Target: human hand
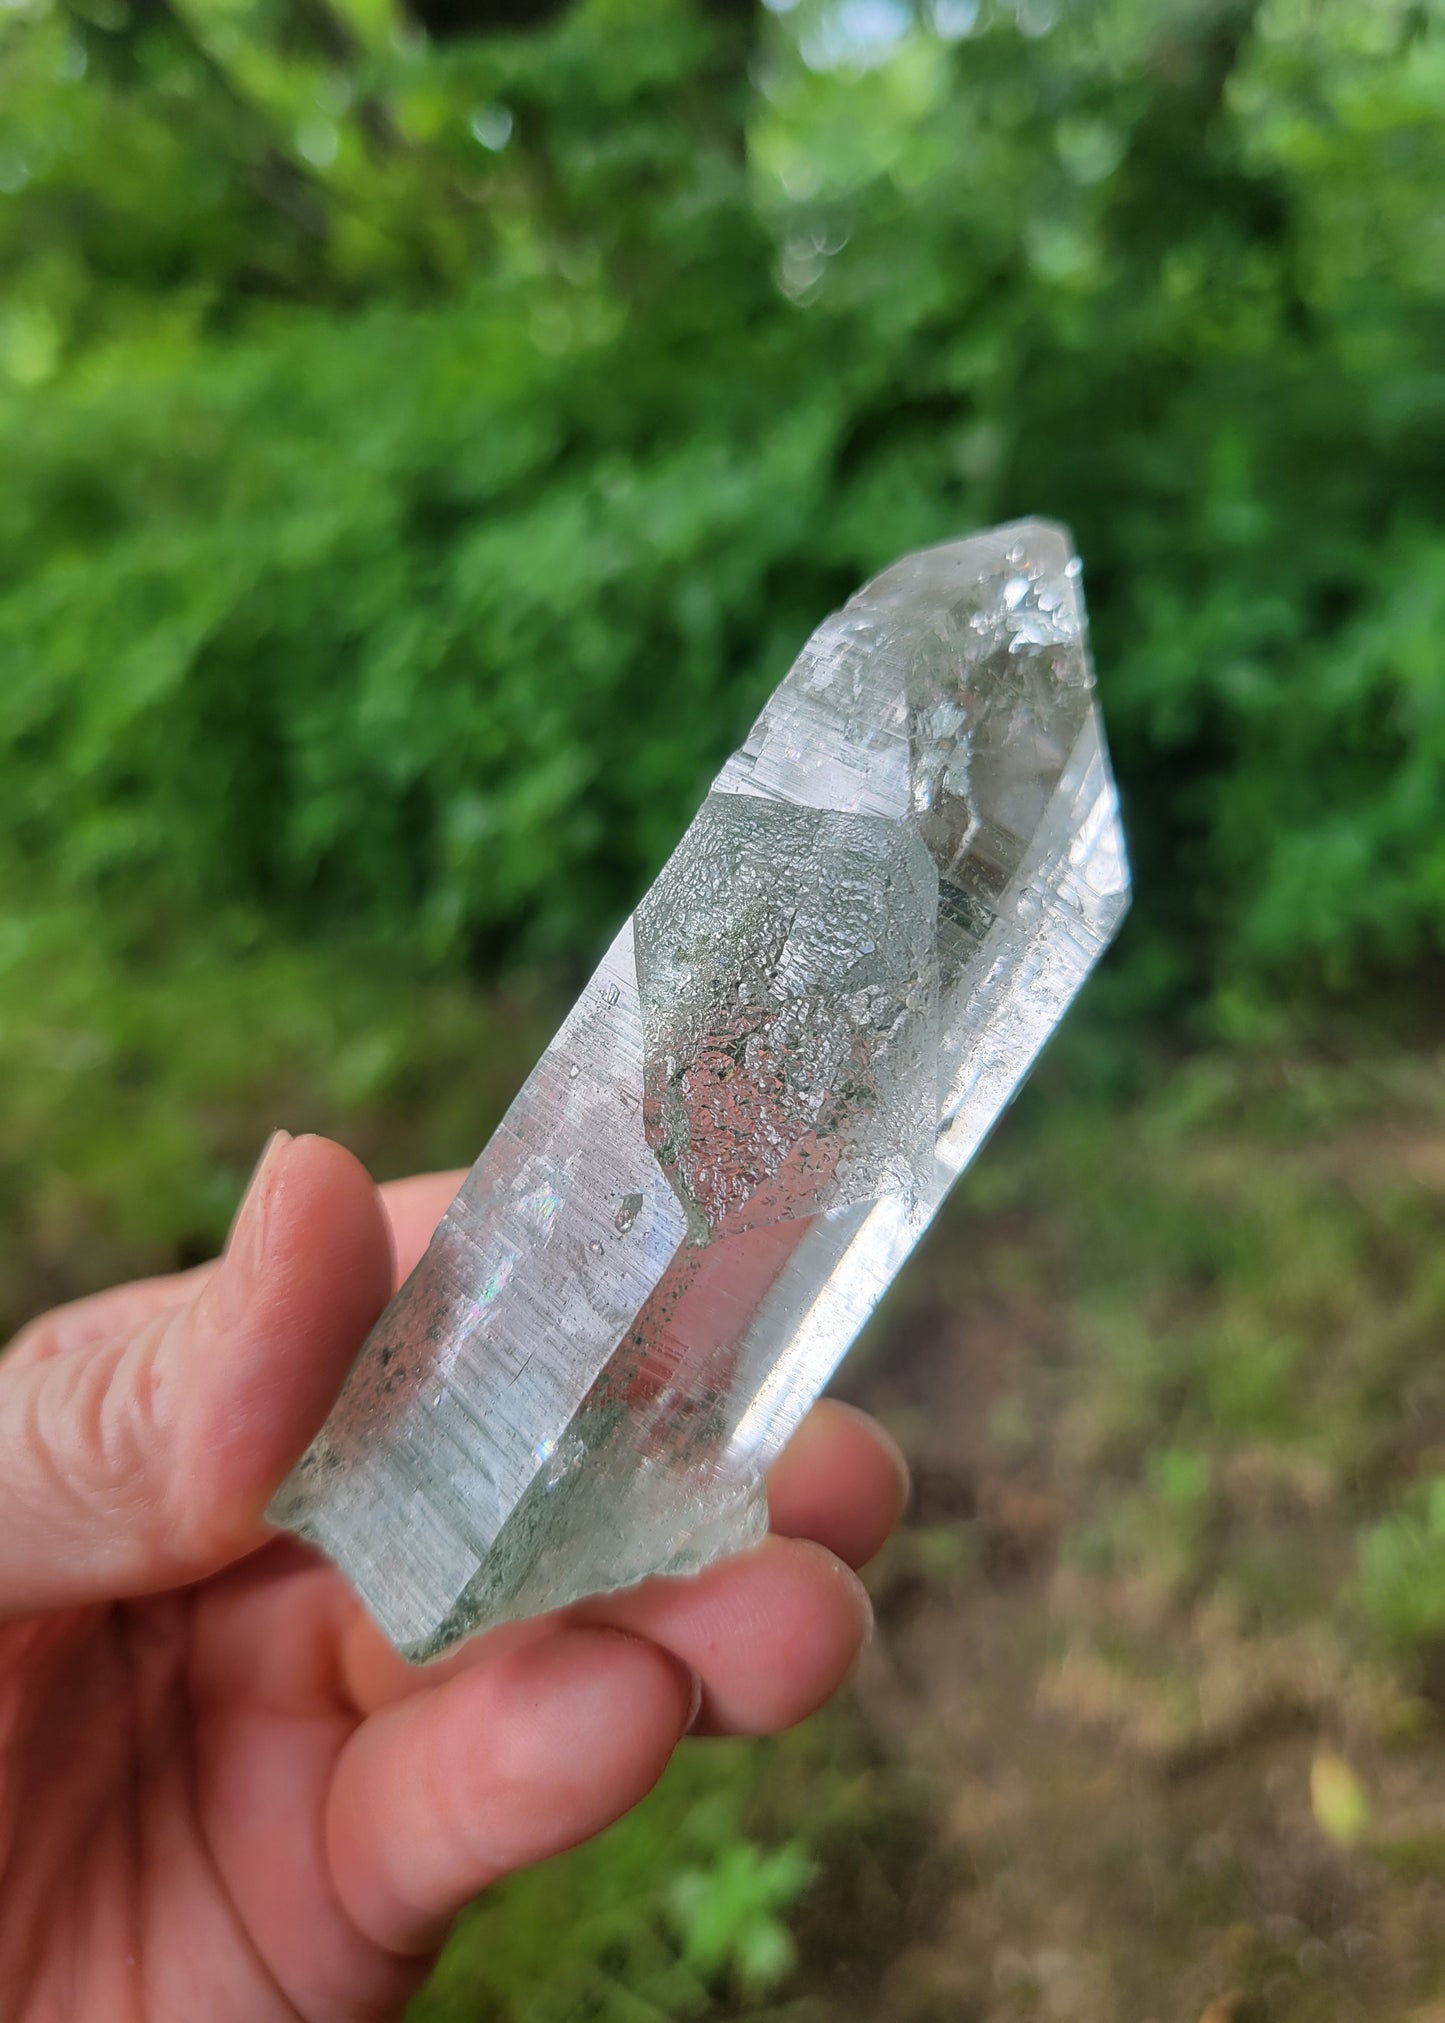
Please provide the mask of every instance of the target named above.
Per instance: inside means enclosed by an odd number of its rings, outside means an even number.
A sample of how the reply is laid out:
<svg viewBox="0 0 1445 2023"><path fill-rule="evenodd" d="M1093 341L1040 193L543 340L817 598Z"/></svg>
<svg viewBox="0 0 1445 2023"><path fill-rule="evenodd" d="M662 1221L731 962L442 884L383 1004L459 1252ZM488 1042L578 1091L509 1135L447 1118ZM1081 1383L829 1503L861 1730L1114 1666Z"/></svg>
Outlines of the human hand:
<svg viewBox="0 0 1445 2023"><path fill-rule="evenodd" d="M495 1879L597 1833L650 1789L683 1733L761 1733L786 1727L816 1708L845 1677L866 1634L869 1606L854 1573L896 1522L905 1492L898 1454L870 1420L835 1403L819 1406L769 1480L773 1534L761 1547L686 1581L662 1581L476 1639L441 1665L419 1673L395 1657L336 1570L261 1520L267 1498L319 1425L370 1322L418 1256L462 1176L427 1176L378 1190L352 1156L327 1140L277 1136L261 1163L218 1263L85 1299L34 1322L0 1360L0 2015L9 2023L139 2023L378 2019L397 2015L424 1978L456 1910Z"/></svg>

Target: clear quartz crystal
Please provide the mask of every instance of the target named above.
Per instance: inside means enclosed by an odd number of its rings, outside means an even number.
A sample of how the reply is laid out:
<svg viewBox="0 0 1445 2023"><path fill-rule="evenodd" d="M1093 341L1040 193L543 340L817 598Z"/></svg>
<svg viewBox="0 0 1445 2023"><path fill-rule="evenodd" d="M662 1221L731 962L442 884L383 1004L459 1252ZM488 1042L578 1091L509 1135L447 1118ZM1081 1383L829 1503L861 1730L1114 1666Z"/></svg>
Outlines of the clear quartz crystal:
<svg viewBox="0 0 1445 2023"><path fill-rule="evenodd" d="M1088 655L1078 564L1060 527L1025 521L909 556L869 583L814 634L580 997L448 1209L424 1257L365 1343L329 1420L274 1500L271 1517L322 1547L348 1574L394 1645L425 1660L472 1632L660 1573L685 1573L758 1540L768 1520L761 1480L971 1158L1119 924L1128 903L1128 870Z"/></svg>

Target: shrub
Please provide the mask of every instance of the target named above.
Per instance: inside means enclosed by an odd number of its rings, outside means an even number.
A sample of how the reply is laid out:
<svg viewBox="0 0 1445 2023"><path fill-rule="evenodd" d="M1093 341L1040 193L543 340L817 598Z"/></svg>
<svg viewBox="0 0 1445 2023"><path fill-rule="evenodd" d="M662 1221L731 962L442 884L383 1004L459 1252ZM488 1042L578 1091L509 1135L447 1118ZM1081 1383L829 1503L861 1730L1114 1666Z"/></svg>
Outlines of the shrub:
<svg viewBox="0 0 1445 2023"><path fill-rule="evenodd" d="M313 934L344 924L398 950L449 960L500 950L587 954L659 859L707 776L815 620L865 573L907 546L1027 510L1068 518L1086 555L1099 661L1140 875L1130 990L1152 1005L1223 982L1268 998L1297 977L1340 983L1440 948L1445 917L1445 695L1438 646L1445 620L1444 28L1437 12L1392 0L1225 0L1186 9L1092 0L1047 23L1024 3L859 13L823 0L759 22L683 0L583 0L538 34L429 44L383 8L337 0L330 35L260 4L58 14L22 0L0 58L0 456L0 855L108 902L248 903Z"/></svg>

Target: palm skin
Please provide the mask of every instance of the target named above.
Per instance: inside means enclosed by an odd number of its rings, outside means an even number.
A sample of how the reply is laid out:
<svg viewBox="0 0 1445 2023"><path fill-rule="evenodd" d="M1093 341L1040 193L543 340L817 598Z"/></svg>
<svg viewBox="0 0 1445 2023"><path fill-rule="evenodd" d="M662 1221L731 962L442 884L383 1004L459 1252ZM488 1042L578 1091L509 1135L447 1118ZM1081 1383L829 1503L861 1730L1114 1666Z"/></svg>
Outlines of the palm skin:
<svg viewBox="0 0 1445 2023"><path fill-rule="evenodd" d="M803 1718L842 1681L866 1633L869 1609L854 1574L896 1520L905 1493L897 1454L870 1421L838 1405L820 1406L769 1481L774 1533L762 1547L689 1581L663 1581L476 1640L441 1666L415 1672L392 1654L335 1570L261 1522L267 1496L318 1425L368 1324L423 1246L459 1176L434 1176L379 1190L339 1146L279 1135L267 1151L219 1264L82 1301L31 1326L0 1361L0 2014L10 2023L309 2020L393 2018L424 1978L457 1908L498 1877L596 1833L647 1792L683 1733L766 1732Z"/></svg>

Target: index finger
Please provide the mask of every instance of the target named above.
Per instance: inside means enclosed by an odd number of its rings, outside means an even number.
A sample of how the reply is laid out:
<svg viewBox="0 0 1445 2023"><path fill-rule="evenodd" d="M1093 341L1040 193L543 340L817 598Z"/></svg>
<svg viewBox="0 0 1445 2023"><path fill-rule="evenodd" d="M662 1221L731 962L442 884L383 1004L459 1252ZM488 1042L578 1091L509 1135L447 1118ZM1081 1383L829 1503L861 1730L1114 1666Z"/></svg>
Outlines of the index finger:
<svg viewBox="0 0 1445 2023"><path fill-rule="evenodd" d="M412 1176L384 1184L380 1189L384 1209L391 1229L397 1285L408 1276L422 1256L433 1233L466 1176L467 1168Z"/></svg>

